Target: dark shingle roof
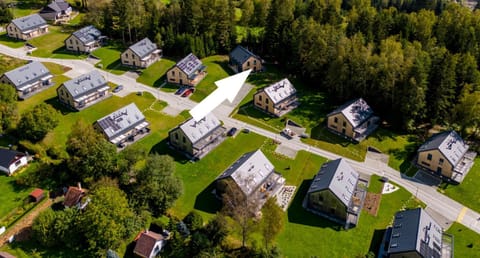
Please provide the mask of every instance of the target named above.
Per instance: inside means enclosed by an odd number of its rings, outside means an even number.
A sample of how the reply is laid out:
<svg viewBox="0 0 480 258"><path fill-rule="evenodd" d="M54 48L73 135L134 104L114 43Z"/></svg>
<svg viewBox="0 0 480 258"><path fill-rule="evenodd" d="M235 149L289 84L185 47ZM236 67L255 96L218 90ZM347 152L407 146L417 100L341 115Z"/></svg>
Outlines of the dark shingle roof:
<svg viewBox="0 0 480 258"><path fill-rule="evenodd" d="M230 53L230 60L237 64L242 64L246 61L249 60L247 59L253 56L253 57L260 58L247 49L239 45Z"/></svg>
<svg viewBox="0 0 480 258"><path fill-rule="evenodd" d="M373 115L373 111L370 107L366 102L366 101L360 98L353 101L348 102L345 104L339 107L327 115L328 116L334 115L340 113L342 113L351 124L354 128L360 125L367 120Z"/></svg>
<svg viewBox="0 0 480 258"><path fill-rule="evenodd" d="M22 87L30 84L39 80L44 77L51 75L50 71L41 63L36 61L30 63L12 70L4 74L14 85L18 90L22 90Z"/></svg>
<svg viewBox="0 0 480 258"><path fill-rule="evenodd" d="M446 157L450 164L454 166L457 164L468 150L469 147L463 140L455 131L451 130L452 131L447 131L436 134L429 138L418 150L418 152L421 152L429 150L437 149Z"/></svg>
<svg viewBox="0 0 480 258"><path fill-rule="evenodd" d="M74 99L83 95L87 95L89 93L108 86L107 82L103 76L102 76L98 71L94 70L87 74L82 75L71 80L64 82L63 84L67 90L72 96Z"/></svg>
<svg viewBox="0 0 480 258"><path fill-rule="evenodd" d="M13 161L18 157L21 156L25 156L25 154L14 150L12 150L0 148L0 166L7 168L8 168Z"/></svg>
<svg viewBox="0 0 480 258"><path fill-rule="evenodd" d="M12 20L12 23L16 25L16 27L20 29L19 30L23 32L43 26L48 24L46 22L38 13L22 17Z"/></svg>
<svg viewBox="0 0 480 258"><path fill-rule="evenodd" d="M443 230L440 225L433 220L427 212L420 208L401 211L396 213L394 222L392 226L392 231L387 252L388 254L397 253L401 253L415 251L422 255L422 257L429 257L440 258L442 251L441 252Z"/></svg>
<svg viewBox="0 0 480 258"><path fill-rule="evenodd" d="M248 196L264 182L274 171L274 167L272 163L268 160L261 150L251 152L247 153L242 156L236 161L218 177L219 180L224 178L231 177L240 188L245 195Z"/></svg>
<svg viewBox="0 0 480 258"><path fill-rule="evenodd" d="M83 44L87 44L91 42L98 41L102 34L101 33L101 32L92 25L90 25L74 32L73 35L77 37Z"/></svg>
<svg viewBox="0 0 480 258"><path fill-rule="evenodd" d="M142 58L150 54L156 50L157 50L157 46L156 44L151 42L148 38L144 38L133 45L129 47L133 52L141 58Z"/></svg>
<svg viewBox="0 0 480 258"><path fill-rule="evenodd" d="M82 190L84 189L78 187L70 186L65 196L63 204L64 206L69 207L75 206L76 204L80 202L81 198L85 195L85 190Z"/></svg>
<svg viewBox="0 0 480 258"><path fill-rule="evenodd" d="M328 189L340 200L349 208L354 191L358 181L359 175L344 159L340 158L323 164L314 179L309 188L308 193L311 193Z"/></svg>
<svg viewBox="0 0 480 258"><path fill-rule="evenodd" d="M181 70L189 77L193 74L198 70L202 69L204 67L200 59L199 59L192 53L191 53L177 63L176 66Z"/></svg>
<svg viewBox="0 0 480 258"><path fill-rule="evenodd" d="M162 235L151 231L146 231L148 232L142 232L140 236L137 240L134 250L134 253L142 257L150 257L151 252L152 252L156 242L164 239Z"/></svg>
<svg viewBox="0 0 480 258"><path fill-rule="evenodd" d="M145 117L135 104L134 102L130 104L121 108L106 116L96 121L110 140L111 139L128 131L145 121Z"/></svg>
<svg viewBox="0 0 480 258"><path fill-rule="evenodd" d="M263 90L267 95L273 102L275 104L276 104L286 99L295 94L296 94L296 90L289 80L285 78L264 88Z"/></svg>

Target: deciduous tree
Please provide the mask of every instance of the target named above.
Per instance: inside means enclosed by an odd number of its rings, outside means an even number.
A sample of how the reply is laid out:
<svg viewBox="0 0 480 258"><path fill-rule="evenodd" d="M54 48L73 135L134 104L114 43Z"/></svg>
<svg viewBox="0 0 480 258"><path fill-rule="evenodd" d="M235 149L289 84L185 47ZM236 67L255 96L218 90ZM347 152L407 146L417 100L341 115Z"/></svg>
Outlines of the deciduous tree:
<svg viewBox="0 0 480 258"><path fill-rule="evenodd" d="M25 112L19 122L18 127L19 134L21 138L27 139L35 142L40 140L44 138L46 134L57 126L59 122L59 112L50 105L45 103L42 103L32 108L32 110Z"/></svg>

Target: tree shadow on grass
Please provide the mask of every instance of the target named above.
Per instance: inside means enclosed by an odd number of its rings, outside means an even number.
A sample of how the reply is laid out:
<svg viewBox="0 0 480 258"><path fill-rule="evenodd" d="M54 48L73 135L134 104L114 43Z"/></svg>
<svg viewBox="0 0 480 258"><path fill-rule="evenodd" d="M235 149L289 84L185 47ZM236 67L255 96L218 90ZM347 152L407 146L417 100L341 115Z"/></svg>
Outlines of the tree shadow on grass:
<svg viewBox="0 0 480 258"><path fill-rule="evenodd" d="M212 214L214 214L221 209L221 201L217 199L213 193L212 193L215 187L215 182L214 182L209 185L201 192L196 196L194 207L195 209L203 211Z"/></svg>
<svg viewBox="0 0 480 258"><path fill-rule="evenodd" d="M166 74L163 75L154 82L153 87L158 88L164 83L165 83L167 78L166 79ZM171 87L172 88L176 87L177 90L179 87L179 86L174 84L166 83L167 84L163 87L165 88L165 86Z"/></svg>
<svg viewBox="0 0 480 258"><path fill-rule="evenodd" d="M71 56L73 60L74 59L83 59L87 57L88 56L84 54L79 52L73 51L71 51L67 50L65 46L62 46L52 51L52 55L55 54Z"/></svg>
<svg viewBox="0 0 480 258"><path fill-rule="evenodd" d="M260 120L265 122L275 118L275 117L272 116L258 109L253 106L253 101L249 101L249 102L244 104L239 108L238 113L244 115L248 116L254 119Z"/></svg>
<svg viewBox="0 0 480 258"><path fill-rule="evenodd" d="M168 143L168 137L166 138L156 144L151 148L149 153L151 154L168 155L172 157L177 162L183 164L187 163L189 160L179 151L175 150L171 148L170 147Z"/></svg>
<svg viewBox="0 0 480 258"><path fill-rule="evenodd" d="M17 184L16 180L12 180L7 183L11 185L14 192L17 193L21 192L29 188L28 186L24 185ZM6 176L6 175L2 173L0 176L1 177Z"/></svg>
<svg viewBox="0 0 480 258"><path fill-rule="evenodd" d="M119 71L126 72L131 70L131 68L123 65L122 66L121 59L118 59L108 65L106 68L108 70L114 70Z"/></svg>
<svg viewBox="0 0 480 258"><path fill-rule="evenodd" d="M322 217L309 212L303 208L302 203L304 199L311 184L312 180L303 180L303 181L295 195L293 200L288 210L288 221L293 223L312 226L324 228L331 228L335 230L339 231L343 230L343 226L328 220Z"/></svg>
<svg viewBox="0 0 480 258"><path fill-rule="evenodd" d="M315 140L326 142L332 144L337 144L345 148L352 144L356 144L351 141L345 138L339 136L329 131L324 123L321 123L311 129L311 135L310 137Z"/></svg>
<svg viewBox="0 0 480 258"><path fill-rule="evenodd" d="M137 256L134 255L134 251L136 243L132 241L132 242L129 243L126 247L125 252L122 257L127 258L133 258Z"/></svg>
<svg viewBox="0 0 480 258"><path fill-rule="evenodd" d="M37 243L34 239L30 238L29 240L23 241L16 241L11 244L12 249L20 249L26 253L31 254L35 253L37 254L41 254L41 257L47 258L70 257L86 258L91 257L84 251L75 251L71 249L64 246L46 248Z"/></svg>
<svg viewBox="0 0 480 258"><path fill-rule="evenodd" d="M230 67L228 64L228 61L214 61L213 63L218 65L222 67L222 68L229 76L234 74L234 72Z"/></svg>
<svg viewBox="0 0 480 258"><path fill-rule="evenodd" d="M16 38L10 37L9 37L7 33L0 35L0 41L12 43L25 43L25 41L24 40L20 40Z"/></svg>
<svg viewBox="0 0 480 258"><path fill-rule="evenodd" d="M57 97L53 97L53 98L48 99L44 102L50 105L57 110L63 115L68 115L68 114L73 112L73 110L60 102Z"/></svg>

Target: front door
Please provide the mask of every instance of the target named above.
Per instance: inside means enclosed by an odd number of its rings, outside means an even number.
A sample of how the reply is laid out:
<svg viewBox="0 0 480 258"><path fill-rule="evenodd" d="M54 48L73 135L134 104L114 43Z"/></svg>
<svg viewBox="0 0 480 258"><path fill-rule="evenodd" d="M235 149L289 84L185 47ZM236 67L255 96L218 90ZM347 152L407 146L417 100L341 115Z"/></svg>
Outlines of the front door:
<svg viewBox="0 0 480 258"><path fill-rule="evenodd" d="M437 173L438 175L442 175L442 168L440 167L437 168Z"/></svg>

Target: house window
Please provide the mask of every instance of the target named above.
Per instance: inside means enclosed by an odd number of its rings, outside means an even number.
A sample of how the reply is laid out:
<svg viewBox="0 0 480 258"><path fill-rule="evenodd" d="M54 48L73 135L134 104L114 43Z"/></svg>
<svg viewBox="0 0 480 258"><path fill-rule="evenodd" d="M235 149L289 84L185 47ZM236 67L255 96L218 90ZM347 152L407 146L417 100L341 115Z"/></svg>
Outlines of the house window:
<svg viewBox="0 0 480 258"><path fill-rule="evenodd" d="M429 153L427 156L427 160L431 161L432 159L432 154Z"/></svg>
<svg viewBox="0 0 480 258"><path fill-rule="evenodd" d="M336 117L334 117L334 123L338 123L338 118Z"/></svg>
<svg viewBox="0 0 480 258"><path fill-rule="evenodd" d="M260 94L259 99L259 101L262 101L262 96Z"/></svg>
<svg viewBox="0 0 480 258"><path fill-rule="evenodd" d="M439 166L442 166L444 162L444 160L445 159L441 158L439 160Z"/></svg>
<svg viewBox="0 0 480 258"><path fill-rule="evenodd" d="M128 58L128 53L125 53L125 57Z"/></svg>
<svg viewBox="0 0 480 258"><path fill-rule="evenodd" d="M343 125L343 127L346 127L346 122L344 120Z"/></svg>
<svg viewBox="0 0 480 258"><path fill-rule="evenodd" d="M258 60L254 60L254 65L256 65L257 61Z"/></svg>
<svg viewBox="0 0 480 258"><path fill-rule="evenodd" d="M173 71L171 73L173 77L175 75L175 71Z"/></svg>
<svg viewBox="0 0 480 258"><path fill-rule="evenodd" d="M266 102L266 104L269 104L269 99L267 97Z"/></svg>
<svg viewBox="0 0 480 258"><path fill-rule="evenodd" d="M250 66L250 62L248 60L247 65L247 67Z"/></svg>
<svg viewBox="0 0 480 258"><path fill-rule="evenodd" d="M186 139L184 135L182 138L183 143L186 143Z"/></svg>
<svg viewBox="0 0 480 258"><path fill-rule="evenodd" d="M175 139L178 140L179 136L178 138L178 133L175 134Z"/></svg>
<svg viewBox="0 0 480 258"><path fill-rule="evenodd" d="M426 166L430 167L430 164L426 162L422 161L421 164Z"/></svg>
<svg viewBox="0 0 480 258"><path fill-rule="evenodd" d="M17 167L21 165L21 160L19 160L15 162L15 166L17 166Z"/></svg>

